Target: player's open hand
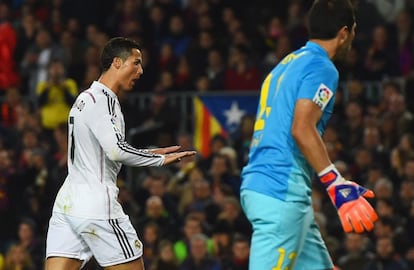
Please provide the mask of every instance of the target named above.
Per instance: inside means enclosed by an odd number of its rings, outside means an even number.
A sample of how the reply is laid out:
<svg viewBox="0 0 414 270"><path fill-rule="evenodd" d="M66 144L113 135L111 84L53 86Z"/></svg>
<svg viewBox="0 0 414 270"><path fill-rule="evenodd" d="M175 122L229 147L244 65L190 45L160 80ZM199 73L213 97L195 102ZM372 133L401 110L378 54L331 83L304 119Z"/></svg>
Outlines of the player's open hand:
<svg viewBox="0 0 414 270"><path fill-rule="evenodd" d="M179 162L182 158L193 156L196 154L196 151L184 151L176 152L182 147L177 145L178 146L170 146L161 148L151 149L150 151L156 154L160 154L165 155L165 159L164 164L165 165L175 162Z"/></svg>
<svg viewBox="0 0 414 270"><path fill-rule="evenodd" d="M182 158L194 156L196 153L196 151L183 151L179 152L169 153L165 155L164 165L169 164L174 162L178 162L181 161Z"/></svg>
<svg viewBox="0 0 414 270"><path fill-rule="evenodd" d="M151 149L150 151L156 154L160 154L164 155L170 153L172 153L177 151L182 147L177 145L178 146L171 146L160 148Z"/></svg>
<svg viewBox="0 0 414 270"><path fill-rule="evenodd" d="M361 186L354 182L344 179L333 165L330 165L324 172L319 174L322 183L326 187L329 197L336 208L344 230L347 233L352 232L361 233L373 230L375 221L379 218L375 210L365 198L373 198L375 195L373 191Z"/></svg>

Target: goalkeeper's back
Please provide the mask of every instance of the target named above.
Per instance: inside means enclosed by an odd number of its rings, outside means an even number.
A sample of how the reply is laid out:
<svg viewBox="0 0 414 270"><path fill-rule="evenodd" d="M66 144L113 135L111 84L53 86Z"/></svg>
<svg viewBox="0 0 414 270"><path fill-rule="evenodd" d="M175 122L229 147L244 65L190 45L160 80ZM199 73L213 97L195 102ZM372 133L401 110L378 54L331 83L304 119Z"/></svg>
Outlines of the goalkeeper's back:
<svg viewBox="0 0 414 270"><path fill-rule="evenodd" d="M311 191L311 177L314 172L298 148L291 134L291 130L296 100L301 99L310 99L323 110L323 115L317 126L319 133L323 133L326 123L332 113L334 101L333 97L337 87L338 73L335 67L325 51L317 43L309 42L305 46L287 56L269 73L262 86L258 110L254 130L248 165L242 171L243 180L241 189L249 189L277 198L290 201L309 201L309 195Z"/></svg>

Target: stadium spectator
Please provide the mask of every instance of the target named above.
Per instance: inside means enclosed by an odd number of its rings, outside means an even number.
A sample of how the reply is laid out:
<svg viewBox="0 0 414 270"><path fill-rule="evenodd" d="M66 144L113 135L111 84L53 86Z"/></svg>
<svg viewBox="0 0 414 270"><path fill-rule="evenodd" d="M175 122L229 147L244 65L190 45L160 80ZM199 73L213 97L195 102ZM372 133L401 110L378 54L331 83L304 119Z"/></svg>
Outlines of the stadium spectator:
<svg viewBox="0 0 414 270"><path fill-rule="evenodd" d="M230 48L228 66L225 72L225 77L224 86L226 90L258 90L260 85L260 79L259 72L258 68L251 64L251 54L249 50L246 46L240 45Z"/></svg>
<svg viewBox="0 0 414 270"><path fill-rule="evenodd" d="M37 270L33 264L32 259L30 255L25 248L21 245L12 245L7 253L5 257L4 268L4 270Z"/></svg>
<svg viewBox="0 0 414 270"><path fill-rule="evenodd" d="M376 258L367 265L366 270L403 270L408 269L405 260L399 257L395 254L394 245L392 237L385 236L377 238L376 249Z"/></svg>
<svg viewBox="0 0 414 270"><path fill-rule="evenodd" d="M224 90L225 66L225 62L223 57L223 53L218 49L217 48L209 49L206 68L205 72L208 78L209 82L209 90Z"/></svg>
<svg viewBox="0 0 414 270"><path fill-rule="evenodd" d="M21 107L22 98L18 88L12 87L14 88L7 88L5 96L3 102L1 102L0 107L0 127L1 133L7 133L8 129L14 128L17 123L18 119L18 112L20 105Z"/></svg>
<svg viewBox="0 0 414 270"><path fill-rule="evenodd" d="M160 197L154 195L154 196L149 197L146 201L145 213L138 219L137 228L146 228L147 224L152 223L156 224L159 228L160 232L159 233L160 238L171 239L175 239L177 233L175 229L177 225L174 220L165 209L165 207Z"/></svg>
<svg viewBox="0 0 414 270"><path fill-rule="evenodd" d="M18 233L17 231L18 239L17 244L23 247L27 251L31 258L33 262L35 269L43 269L45 250L44 239L37 237L38 233L36 227L37 227L34 220L28 218L24 218L19 222L18 229Z"/></svg>
<svg viewBox="0 0 414 270"><path fill-rule="evenodd" d="M232 244L231 257L227 259L222 262L223 268L221 269L226 270L248 270L249 257L250 251L250 243L249 239L244 236L245 235L236 234L233 238Z"/></svg>
<svg viewBox="0 0 414 270"><path fill-rule="evenodd" d="M372 39L369 45L367 53L364 60L365 61L364 65L368 73L365 79L374 80L380 80L387 76L395 76L398 72L398 66L395 59L398 59L394 53L398 51L393 45L390 39L389 32L385 25L377 25L373 31Z"/></svg>
<svg viewBox="0 0 414 270"><path fill-rule="evenodd" d="M173 243L168 240L161 240L159 244L159 250L155 259L150 269L151 270L178 270L179 268L179 264L177 259L175 256L173 249Z"/></svg>
<svg viewBox="0 0 414 270"><path fill-rule="evenodd" d="M194 234L190 239L190 254L182 263L179 270L191 270L195 269L206 270L220 270L222 269L219 263L219 261L208 253L207 245L208 239L204 234Z"/></svg>
<svg viewBox="0 0 414 270"><path fill-rule="evenodd" d="M30 45L25 52L24 57L20 65L20 69L23 79L23 89L29 90L24 94L28 94L30 98L35 99L36 88L39 82L44 82L48 80L48 70L49 64L52 59L60 59L61 61L65 61L64 51L61 45L53 42L49 29L41 28L36 33L35 42Z"/></svg>
<svg viewBox="0 0 414 270"><path fill-rule="evenodd" d="M17 43L17 34L15 29L12 24L9 20L9 16L10 10L6 3L2 2L0 5L0 58L2 59L0 62L0 90L4 91L10 87L14 87L18 86L19 80L19 75L17 72L17 68L16 61L14 57L15 52Z"/></svg>
<svg viewBox="0 0 414 270"><path fill-rule="evenodd" d="M165 37L160 44L169 43L172 45L174 54L178 57L183 56L187 50L190 44L191 39L186 30L186 26L181 15L175 14L169 20L168 32Z"/></svg>
<svg viewBox="0 0 414 270"><path fill-rule="evenodd" d="M0 93L0 254L6 255L6 248L15 241L20 219L24 215L31 216L38 229L35 235L40 239L44 237L50 205L67 172L67 123L51 128L45 140L45 129L40 122L38 104L34 88L39 76L45 78L49 64L55 57L63 61L69 78L73 78L81 91L89 86L100 75L99 56L106 41L118 33L124 33L141 43L144 74L135 84L133 93L119 97L126 119L126 130L137 127L152 116L143 113L142 108L150 108L151 91L162 88L172 90L175 98L167 98L167 102L174 108L166 114L176 119L168 136L156 131L136 136L133 140L140 145L152 145L170 142L182 145L175 136L184 129L192 132L192 124L191 91L201 90L208 94L229 94L224 83L227 64L232 61L234 48L243 47L248 49L247 67L257 70L257 77L263 78L262 61L268 52L272 61L277 61L276 46L285 44L285 51L303 46L308 36L304 11L309 7L310 1L277 1L271 5L264 0L252 1L192 0L187 1L157 0L147 2L131 0L121 2L72 0L74 1L8 1L0 3L0 28L9 33L15 32L15 49L11 56L17 68L21 83ZM365 178L358 179L379 190L378 208L389 212L381 197L391 198L395 214L389 214L395 225L392 235L406 232L411 246L414 246L413 228L412 163L413 148L410 137L414 135L409 114L414 113L412 50L413 37L411 21L414 14L413 4L408 0L403 10L399 3L376 1L359 1L357 12L358 23L354 45L343 64L337 63L341 80L335 99L334 113L324 135L325 143L331 157L343 175L350 175L362 147L381 148L390 155L381 160L373 153L372 164L364 169ZM194 183L201 179L206 179L217 149L210 158L195 157L165 168L166 174L174 176L164 178L165 193L173 203L163 203L176 221L174 231L182 230L185 218L183 209L193 198ZM131 174L121 170L121 178L126 180L120 187L120 202L135 225L142 216L151 185L146 186L141 202L135 188L149 171L142 169ZM333 208L323 195L315 204L320 204L317 215L321 222L329 249L335 259L338 243L345 239ZM235 192L227 185L219 184L210 194L215 209L191 212L201 220L202 231L210 236L219 205ZM246 150L250 145L249 130L243 138L233 137L217 139L213 142L214 148L231 147L236 149L239 169L246 161ZM167 73L161 74L159 64L162 43L167 41L177 42L181 54L195 58L178 57ZM414 261L413 251L397 240L396 250L409 261ZM35 178L48 174L43 195L34 192L38 187ZM193 44L200 44L201 39L208 45L201 55L194 54ZM84 269L95 270L100 269L96 262L91 261ZM178 21L175 34L171 33L172 21ZM247 119L246 129L250 129L254 119ZM392 15L385 18L378 8ZM388 189L387 179L393 184L393 190ZM390 63L377 70L373 67L380 67L384 61ZM193 149L192 143L187 143L186 150ZM397 123L403 114L403 126ZM374 244L378 236L372 235L371 239ZM154 250L156 262L160 253ZM170 269L178 268L178 261L173 265ZM260 89L258 83L252 91ZM186 109L181 111L183 101ZM240 180L236 173L235 180Z"/></svg>
<svg viewBox="0 0 414 270"><path fill-rule="evenodd" d="M173 247L175 256L181 264L190 256L191 252L191 240L194 236L199 235L203 233L202 225L200 220L198 216L190 212L185 218L182 229L183 234L181 238L174 243ZM211 254L213 253L213 242L209 239L207 239L203 242L208 246L206 248L208 253ZM188 264L192 263L189 260ZM202 255L204 256L204 251ZM192 268L187 268L190 269Z"/></svg>
<svg viewBox="0 0 414 270"><path fill-rule="evenodd" d="M144 262L145 268L150 269L152 266L155 259L156 258L159 247L160 237L160 233L159 226L155 223L151 223L151 222L146 224L143 228L143 237L141 237L144 248L144 253L146 254L144 258Z"/></svg>
<svg viewBox="0 0 414 270"><path fill-rule="evenodd" d="M337 263L341 270L345 270L364 269L374 258L374 254L368 250L369 245L368 244L369 239L365 236L360 234L350 233L345 235L344 250L344 254L338 258Z"/></svg>
<svg viewBox="0 0 414 270"><path fill-rule="evenodd" d="M66 70L63 62L58 59L51 59L48 65L48 73L47 78L39 82L36 88L36 92L40 109L42 125L45 130L51 131L59 125L67 122L69 111L78 93L78 87L76 81L71 78L66 77Z"/></svg>

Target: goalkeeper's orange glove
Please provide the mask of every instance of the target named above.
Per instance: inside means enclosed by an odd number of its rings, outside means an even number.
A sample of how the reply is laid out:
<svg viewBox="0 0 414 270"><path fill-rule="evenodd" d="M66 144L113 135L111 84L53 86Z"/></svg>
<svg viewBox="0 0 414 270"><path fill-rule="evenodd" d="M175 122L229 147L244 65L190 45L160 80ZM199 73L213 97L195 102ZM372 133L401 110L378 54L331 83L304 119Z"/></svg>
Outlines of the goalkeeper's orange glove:
<svg viewBox="0 0 414 270"><path fill-rule="evenodd" d="M373 208L365 198L372 198L375 196L373 191L363 187L354 182L344 179L332 163L331 165L321 171L318 175L322 183L325 187L332 202L336 208L343 228L345 232L352 232L361 233L365 231L371 231L374 226L374 222L379 218Z"/></svg>

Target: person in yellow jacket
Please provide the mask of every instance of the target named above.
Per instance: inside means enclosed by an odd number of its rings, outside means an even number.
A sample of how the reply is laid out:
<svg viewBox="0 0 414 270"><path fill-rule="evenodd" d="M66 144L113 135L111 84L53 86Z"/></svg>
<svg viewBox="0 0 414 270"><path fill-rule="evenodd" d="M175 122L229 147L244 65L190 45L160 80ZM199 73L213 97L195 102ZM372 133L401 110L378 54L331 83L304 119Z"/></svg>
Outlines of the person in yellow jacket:
<svg viewBox="0 0 414 270"><path fill-rule="evenodd" d="M4 268L4 257L0 252L0 270L3 270Z"/></svg>
<svg viewBox="0 0 414 270"><path fill-rule="evenodd" d="M61 124L67 122L69 111L78 93L78 85L74 80L66 77L64 63L59 59L52 59L49 65L48 72L48 81L43 81L38 83L36 91L38 104L40 109L41 122L43 127L48 130L52 130Z"/></svg>

